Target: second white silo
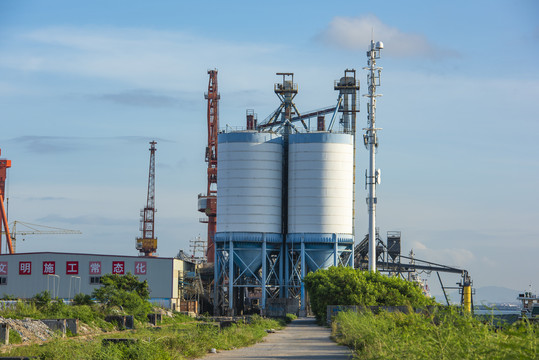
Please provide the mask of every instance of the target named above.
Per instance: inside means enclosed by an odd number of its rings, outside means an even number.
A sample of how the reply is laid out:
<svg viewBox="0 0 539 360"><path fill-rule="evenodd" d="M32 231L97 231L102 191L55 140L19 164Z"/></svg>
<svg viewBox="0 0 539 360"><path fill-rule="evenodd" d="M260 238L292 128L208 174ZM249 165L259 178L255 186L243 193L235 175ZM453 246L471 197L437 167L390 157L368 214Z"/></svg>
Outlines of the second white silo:
<svg viewBox="0 0 539 360"><path fill-rule="evenodd" d="M312 133L291 134L289 138L288 191L288 234L310 233L315 234L352 234L353 224L353 139L352 135L339 133L316 132Z"/></svg>
<svg viewBox="0 0 539 360"><path fill-rule="evenodd" d="M354 161L353 136L349 134L323 132L290 134L289 138L288 157L288 219L285 250L286 254L284 287L286 296L293 294L299 295L301 310L305 310L305 291L302 279L308 272L332 266L346 265L353 266L353 211Z"/></svg>

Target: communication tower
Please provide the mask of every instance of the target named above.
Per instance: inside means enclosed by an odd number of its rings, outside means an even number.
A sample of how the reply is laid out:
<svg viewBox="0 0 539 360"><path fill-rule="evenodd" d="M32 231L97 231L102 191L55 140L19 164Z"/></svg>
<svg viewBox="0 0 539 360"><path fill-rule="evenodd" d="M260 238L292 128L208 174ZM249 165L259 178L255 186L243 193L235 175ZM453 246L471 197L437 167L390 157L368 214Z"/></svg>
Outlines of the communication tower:
<svg viewBox="0 0 539 360"><path fill-rule="evenodd" d="M11 167L11 160L0 159L0 235L4 233L6 238L6 242L9 254L13 254L14 253L7 217L7 213L4 205L5 189L5 185L7 169ZM0 246L1 244L1 236L0 238ZM0 247L0 254L1 252L1 245ZM0 152L1 155L1 149Z"/></svg>
<svg viewBox="0 0 539 360"><path fill-rule="evenodd" d="M155 160L156 142L151 140L150 154L149 177L148 181L147 204L145 208L141 210L140 214L141 216L140 228L142 236L136 239L136 248L139 252L139 256L155 256L155 252L157 249L157 238L155 237L154 216L156 211L155 208Z"/></svg>
<svg viewBox="0 0 539 360"><path fill-rule="evenodd" d="M205 195L199 193L198 200L198 211L205 213L206 218L199 219L201 223L208 223L207 243L206 258L208 263L213 263L215 252L214 243L216 228L216 212L217 190L217 162L218 130L219 122L218 107L220 96L218 89L217 76L218 72L215 68L214 70L208 70L209 77L208 92L204 95L207 100L207 114L208 136L208 143L205 154L205 160L208 164L207 173L207 190Z"/></svg>
<svg viewBox="0 0 539 360"><path fill-rule="evenodd" d="M368 67L362 68L369 71L367 78L369 92L363 96L370 98L367 109L368 127L363 129L366 131L364 138L364 143L369 151L370 156L368 172L366 174L366 186L368 190L367 202L369 218L369 271L376 271L376 206L377 202L376 193L376 185L380 183L380 169L375 170L375 154L378 144L377 131L382 130L375 127L376 98L382 96L381 94L376 94L376 89L380 84L380 76L382 68L376 66L376 60L380 58L380 52L383 47L383 43L379 41L375 43L372 39L371 46L369 51L367 51L368 63Z"/></svg>

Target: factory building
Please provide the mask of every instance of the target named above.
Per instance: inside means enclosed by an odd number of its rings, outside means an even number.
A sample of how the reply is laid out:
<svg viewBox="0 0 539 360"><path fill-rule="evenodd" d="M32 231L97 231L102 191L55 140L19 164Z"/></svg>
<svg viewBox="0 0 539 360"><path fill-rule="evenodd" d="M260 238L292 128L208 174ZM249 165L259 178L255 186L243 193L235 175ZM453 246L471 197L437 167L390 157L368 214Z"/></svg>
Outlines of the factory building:
<svg viewBox="0 0 539 360"><path fill-rule="evenodd" d="M141 281L148 280L151 302L172 309L179 309L184 297L183 290L184 279L195 272L195 264L191 262L174 258L142 257L132 256L45 252L27 253L5 254L0 255L0 294L12 296L23 299L32 298L35 294L45 291L49 291L53 297L58 297L62 299L72 299L76 294L81 293L91 295L94 290L100 286L101 277L106 274L113 274L124 275L128 273L136 275Z"/></svg>

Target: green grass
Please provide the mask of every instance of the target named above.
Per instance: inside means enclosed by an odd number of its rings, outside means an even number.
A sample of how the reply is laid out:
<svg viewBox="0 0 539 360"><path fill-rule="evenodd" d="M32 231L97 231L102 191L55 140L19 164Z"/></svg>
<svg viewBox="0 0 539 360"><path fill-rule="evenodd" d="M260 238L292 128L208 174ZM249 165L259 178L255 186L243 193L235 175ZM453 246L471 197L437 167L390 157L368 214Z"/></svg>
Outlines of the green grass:
<svg viewBox="0 0 539 360"><path fill-rule="evenodd" d="M73 338L63 339L56 339L39 346L35 345L17 348L3 356L36 356L41 359L160 359L184 359L203 356L212 348L225 350L247 346L260 341L266 334L265 330L270 328L279 329L284 326L284 320L265 319L254 315L249 323L238 323L220 331L216 326L196 326L201 322L197 322L180 315L177 315L165 325L158 328L146 327L130 331L100 336L90 340ZM102 339L108 337L132 338L136 340L134 344L128 346L122 345L102 345Z"/></svg>
<svg viewBox="0 0 539 360"><path fill-rule="evenodd" d="M9 344L18 344L22 343L22 339L19 333L16 331L12 329L9 329Z"/></svg>
<svg viewBox="0 0 539 360"><path fill-rule="evenodd" d="M291 322L296 319L297 319L297 316L295 314L287 313L285 317L285 319L284 319L287 324Z"/></svg>
<svg viewBox="0 0 539 360"><path fill-rule="evenodd" d="M370 312L360 313L344 312L337 315L333 324L334 338L340 343L348 346L353 349L357 359L537 359L539 355L539 328L535 325L520 323L502 328L495 328L491 325L483 323L469 315L462 315L454 311L446 311L431 315L419 314L385 313L374 315Z"/></svg>
<svg viewBox="0 0 539 360"><path fill-rule="evenodd" d="M0 311L0 316L6 318L21 319L25 318L40 319L48 319L75 318L89 325L94 326L106 331L114 330L113 325L104 321L105 313L98 304L88 305L67 305L62 302L52 302L42 306L38 306L33 302L26 302L18 301L14 309L8 308Z"/></svg>

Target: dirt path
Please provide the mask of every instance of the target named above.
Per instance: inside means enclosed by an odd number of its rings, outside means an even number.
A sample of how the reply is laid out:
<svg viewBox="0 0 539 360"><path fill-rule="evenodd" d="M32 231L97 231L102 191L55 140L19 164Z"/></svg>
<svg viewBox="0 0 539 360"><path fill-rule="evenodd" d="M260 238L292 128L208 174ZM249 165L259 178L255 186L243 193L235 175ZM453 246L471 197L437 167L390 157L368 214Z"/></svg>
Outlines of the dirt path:
<svg viewBox="0 0 539 360"><path fill-rule="evenodd" d="M201 359L208 360L233 359L302 359L325 360L338 360L351 359L351 353L348 348L337 344L330 339L330 329L316 325L314 318L301 318L294 321L284 329L268 335L262 342L249 347L229 351L225 351L215 354L209 354Z"/></svg>

